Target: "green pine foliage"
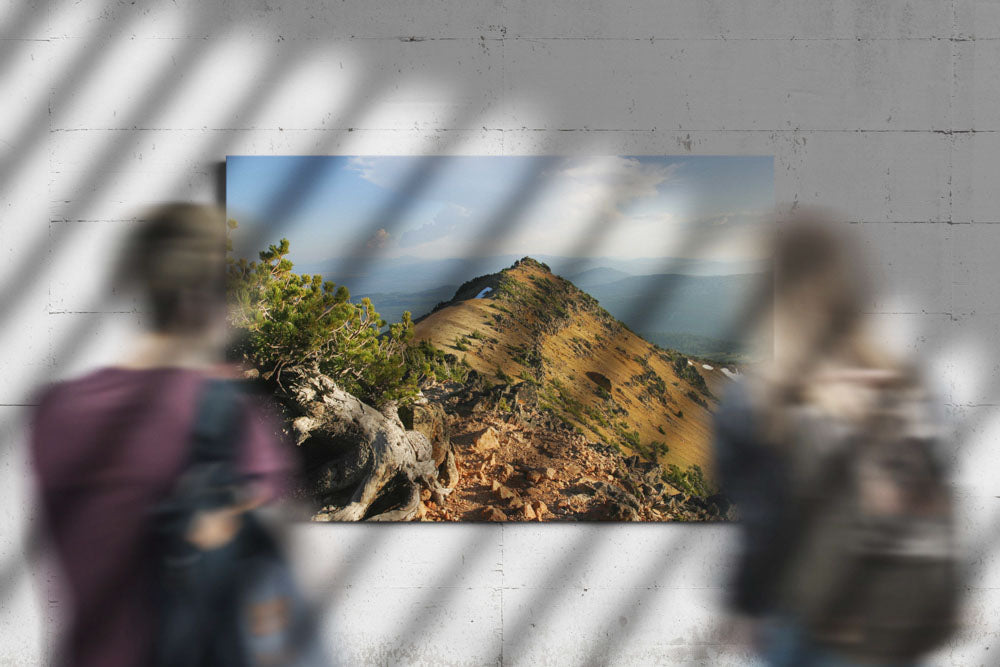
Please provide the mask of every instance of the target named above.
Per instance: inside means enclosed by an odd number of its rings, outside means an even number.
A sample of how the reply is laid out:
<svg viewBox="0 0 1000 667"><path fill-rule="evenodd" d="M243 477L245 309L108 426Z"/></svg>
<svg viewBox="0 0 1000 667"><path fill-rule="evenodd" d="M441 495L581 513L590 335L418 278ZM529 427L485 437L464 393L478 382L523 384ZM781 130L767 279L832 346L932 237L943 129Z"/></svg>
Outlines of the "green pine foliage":
<svg viewBox="0 0 1000 667"><path fill-rule="evenodd" d="M687 359L682 357L676 357L672 364L674 370L678 377L686 381L695 389L703 395L712 399L712 395L703 377L693 365L689 364ZM704 401L692 398L701 405L705 405Z"/></svg>
<svg viewBox="0 0 1000 667"><path fill-rule="evenodd" d="M410 372L415 375L418 384L427 381L464 383L467 379L471 368L465 358L455 361L453 356L434 346L428 340L423 340L409 347L405 353L407 366Z"/></svg>
<svg viewBox="0 0 1000 667"><path fill-rule="evenodd" d="M375 406L416 395L419 375L408 361L407 351L413 338L413 325L409 311L404 313L401 321L389 325L379 316L368 297L352 303L347 287L323 280L321 275L296 274L288 257L289 241L284 239L259 254L259 260L231 259L228 268L228 287L231 303L230 324L242 332L238 352L261 371L263 377L274 380L280 387L283 374L312 370L328 375L347 391ZM230 221L230 230L236 227L235 221Z"/></svg>
<svg viewBox="0 0 1000 667"><path fill-rule="evenodd" d="M676 465L670 463L663 475L665 481L688 495L706 497L715 493L715 489L705 479L703 471L699 465L695 465L683 470Z"/></svg>

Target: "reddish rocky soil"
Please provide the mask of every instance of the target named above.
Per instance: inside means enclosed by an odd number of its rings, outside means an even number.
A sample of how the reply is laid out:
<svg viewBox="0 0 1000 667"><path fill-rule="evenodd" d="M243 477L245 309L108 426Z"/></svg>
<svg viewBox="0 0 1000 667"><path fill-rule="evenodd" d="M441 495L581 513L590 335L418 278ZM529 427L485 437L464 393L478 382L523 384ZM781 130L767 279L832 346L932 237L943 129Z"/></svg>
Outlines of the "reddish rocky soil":
<svg viewBox="0 0 1000 667"><path fill-rule="evenodd" d="M700 499L690 499L660 480L658 468L632 457L625 458L617 451L589 441L583 436L567 430L535 427L523 423L516 417L485 414L469 417L447 416L459 474L458 482L442 507L425 498L422 519L434 521L514 521L611 520L640 521L709 520L723 518L724 512Z"/></svg>

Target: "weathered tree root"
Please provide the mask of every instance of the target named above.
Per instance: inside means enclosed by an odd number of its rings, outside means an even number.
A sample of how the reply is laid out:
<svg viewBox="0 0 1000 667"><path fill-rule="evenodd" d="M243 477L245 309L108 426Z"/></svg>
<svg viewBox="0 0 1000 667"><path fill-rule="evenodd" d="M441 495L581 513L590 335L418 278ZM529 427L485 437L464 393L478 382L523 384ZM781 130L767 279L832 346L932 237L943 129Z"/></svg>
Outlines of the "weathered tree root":
<svg viewBox="0 0 1000 667"><path fill-rule="evenodd" d="M316 514L314 518L321 521L358 521L364 519L376 521L410 521L419 514L421 489L428 489L436 502L442 502L450 490L442 487L438 479L438 469L434 462L431 443L426 436L417 431L407 431L391 405L380 412L342 389L326 376L318 375L301 381L290 388L296 402L308 411L308 420L296 419L294 426L299 433L299 443L306 439L310 431L320 428L333 435L340 435L351 431L359 434L371 449L371 460L366 473L358 483L345 506ZM369 517L370 509L390 485L403 479L408 487L406 501L400 506Z"/></svg>

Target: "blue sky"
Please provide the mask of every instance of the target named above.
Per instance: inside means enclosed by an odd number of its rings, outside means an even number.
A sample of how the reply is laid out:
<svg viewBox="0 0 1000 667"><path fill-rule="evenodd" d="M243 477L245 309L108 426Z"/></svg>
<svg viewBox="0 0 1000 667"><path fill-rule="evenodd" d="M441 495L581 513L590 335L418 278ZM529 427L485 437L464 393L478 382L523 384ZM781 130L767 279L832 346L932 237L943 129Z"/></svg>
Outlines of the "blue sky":
<svg viewBox="0 0 1000 667"><path fill-rule="evenodd" d="M679 257L725 260L760 258L759 232L773 206L773 159L769 156L620 156L564 157L508 156L456 157L378 156L356 157L231 156L227 160L227 204L229 216L238 220L237 250L252 255L261 248L244 248L240 242L252 237L261 239L260 247L289 237L293 262L312 263L361 254L387 258L410 256L428 259L515 254L633 258ZM688 241L693 231L707 232L695 248Z"/></svg>

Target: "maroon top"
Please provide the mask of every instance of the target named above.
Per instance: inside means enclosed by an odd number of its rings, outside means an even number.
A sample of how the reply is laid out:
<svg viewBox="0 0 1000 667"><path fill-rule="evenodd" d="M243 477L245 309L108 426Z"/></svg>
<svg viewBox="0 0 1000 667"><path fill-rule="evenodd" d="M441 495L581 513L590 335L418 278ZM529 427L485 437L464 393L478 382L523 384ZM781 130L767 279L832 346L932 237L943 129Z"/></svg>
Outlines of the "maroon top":
<svg viewBox="0 0 1000 667"><path fill-rule="evenodd" d="M32 448L46 526L62 570L61 587L71 624L63 648L69 665L113 667L148 665L155 614L150 599L152 559L150 554L148 512L169 493L186 464L198 397L205 375L197 370L168 368L141 370L107 368L78 379L51 386L42 396L34 418ZM290 459L275 435L274 420L247 408L245 437L240 454L240 467L245 473L257 476L272 490L278 490L288 471Z"/></svg>

